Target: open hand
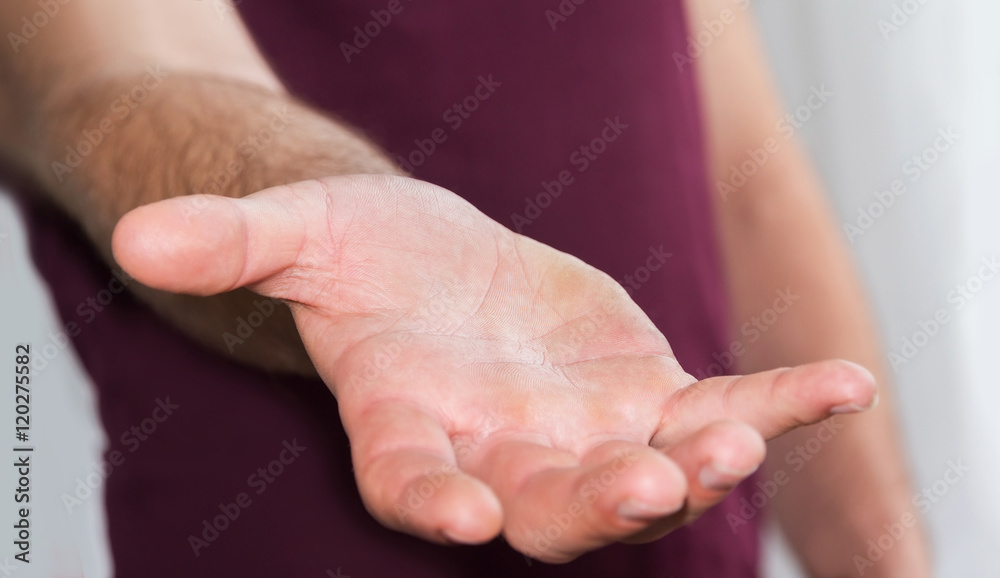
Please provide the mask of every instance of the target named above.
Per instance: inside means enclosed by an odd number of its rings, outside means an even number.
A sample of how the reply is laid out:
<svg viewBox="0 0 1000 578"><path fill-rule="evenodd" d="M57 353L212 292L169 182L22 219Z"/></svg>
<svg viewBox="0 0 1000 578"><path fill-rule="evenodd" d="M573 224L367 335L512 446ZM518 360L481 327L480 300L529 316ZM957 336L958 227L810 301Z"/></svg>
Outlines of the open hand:
<svg viewBox="0 0 1000 578"><path fill-rule="evenodd" d="M482 543L501 533L518 550L545 561L562 562L615 541L650 541L698 517L759 466L765 454L764 440L837 413L860 411L876 402L874 379L865 369L846 362L827 362L749 376L695 380L678 365L665 338L615 281L579 260L506 229L451 192L413 179L375 175L323 179L270 189L244 198L180 197L135 209L118 223L113 244L116 259L135 278L152 288L206 296L242 287L289 302L302 338L318 371L338 399L341 418L350 439L359 490L368 510L386 526L442 543Z"/></svg>

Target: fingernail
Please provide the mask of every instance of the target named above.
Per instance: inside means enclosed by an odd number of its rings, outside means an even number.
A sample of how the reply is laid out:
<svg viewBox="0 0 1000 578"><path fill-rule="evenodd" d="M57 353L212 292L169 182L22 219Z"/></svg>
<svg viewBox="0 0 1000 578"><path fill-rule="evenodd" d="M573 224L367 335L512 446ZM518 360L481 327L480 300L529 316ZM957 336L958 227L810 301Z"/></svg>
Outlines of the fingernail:
<svg viewBox="0 0 1000 578"><path fill-rule="evenodd" d="M837 415L858 413L873 409L879 405L879 396L877 391L868 407L863 407L857 404L852 403L835 406L830 411L831 414Z"/></svg>
<svg viewBox="0 0 1000 578"><path fill-rule="evenodd" d="M866 410L856 404L847 404L843 405L840 405L832 408L829 413L837 415L859 413Z"/></svg>
<svg viewBox="0 0 1000 578"><path fill-rule="evenodd" d="M617 512L620 517L629 519L640 520L645 520L658 518L670 515L680 510L683 505L683 502L679 505L667 507L661 506L655 506L630 498L619 505Z"/></svg>
<svg viewBox="0 0 1000 578"><path fill-rule="evenodd" d="M731 489L740 483L744 479L754 473L756 469L741 472L727 468L718 464L713 463L703 467L699 473L699 483L706 489L717 491L725 491Z"/></svg>
<svg viewBox="0 0 1000 578"><path fill-rule="evenodd" d="M874 383L876 379L873 373L866 367L860 364L851 361L845 360L841 360L841 362L858 370L862 373L866 375L869 380Z"/></svg>

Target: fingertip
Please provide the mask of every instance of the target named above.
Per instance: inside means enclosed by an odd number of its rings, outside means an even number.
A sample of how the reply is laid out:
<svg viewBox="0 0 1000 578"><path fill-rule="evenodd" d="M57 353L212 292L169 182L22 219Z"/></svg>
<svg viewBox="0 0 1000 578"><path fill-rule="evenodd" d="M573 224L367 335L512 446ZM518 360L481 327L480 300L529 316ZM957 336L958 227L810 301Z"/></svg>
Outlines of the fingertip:
<svg viewBox="0 0 1000 578"><path fill-rule="evenodd" d="M136 209L125 214L117 223L112 233L111 246L113 256L115 260L126 272L135 277L137 262L134 249L139 240L135 213L140 209Z"/></svg>
<svg viewBox="0 0 1000 578"><path fill-rule="evenodd" d="M242 225L237 215L225 205L228 199L203 195L170 199L136 208L122 217L112 233L112 252L117 263L131 276L145 285L170 292L209 295L231 290L242 269L244 257Z"/></svg>
<svg viewBox="0 0 1000 578"><path fill-rule="evenodd" d="M729 469L744 472L750 469L755 469L762 462L766 455L766 442L757 430L748 424L734 420L724 420L709 426L708 432L719 441L716 458L728 465Z"/></svg>
<svg viewBox="0 0 1000 578"><path fill-rule="evenodd" d="M648 446L627 442L614 441L595 447L584 458L587 469L581 478L582 490L590 485L602 489L604 483L609 487L601 502L603 508L612 509L616 517L630 521L646 521L672 514L683 507L688 491L688 481L683 469L670 457Z"/></svg>
<svg viewBox="0 0 1000 578"><path fill-rule="evenodd" d="M503 527L503 512L500 502L490 488L480 481L461 472L455 472L446 475L439 485L431 481L437 475L425 476L413 480L397 498L397 503L390 508L395 511L398 523L388 523L388 525L435 542L470 545L486 543L498 536ZM375 507L374 513L387 510L384 503L382 508Z"/></svg>
<svg viewBox="0 0 1000 578"><path fill-rule="evenodd" d="M830 361L829 363L842 365L847 370L855 374L859 378L873 385L876 383L876 379L873 373L866 367L857 363L846 360L840 359Z"/></svg>
<svg viewBox="0 0 1000 578"><path fill-rule="evenodd" d="M870 410L877 406L879 400L877 382L873 373L862 365L844 360L830 360L804 367L813 370L819 370L822 385L837 391L829 412L834 415L856 413Z"/></svg>
<svg viewBox="0 0 1000 578"><path fill-rule="evenodd" d="M877 390L874 377L870 371L854 363L841 360L829 360L788 368L782 368L743 376L709 378L678 392L677 397L665 411L660 427L650 442L654 447L671 448L703 427L704 423L728 419L744 422L755 428L766 440L795 428L821 421L839 413L855 413L873 408L877 401Z"/></svg>
<svg viewBox="0 0 1000 578"><path fill-rule="evenodd" d="M472 545L489 542L499 535L503 528L503 510L498 498L487 485L470 476L460 474L451 481L453 487L452 491L442 497L440 508L450 515L442 524L441 531L445 538L454 543Z"/></svg>
<svg viewBox="0 0 1000 578"><path fill-rule="evenodd" d="M766 445L758 431L747 424L732 420L723 420L707 426L669 450L668 455L677 462L685 472L694 494L700 499L715 499L718 492L726 492L757 470L766 456Z"/></svg>
<svg viewBox="0 0 1000 578"><path fill-rule="evenodd" d="M789 368L784 368L757 375L762 376L772 375L776 391L781 392L780 396L796 399L804 407L812 407L820 413L811 415L804 413L799 416L797 425L805 425L823 419L831 415L856 413L872 409L879 402L875 375L866 368L856 363L840 359L831 359ZM745 376L745 379L752 379L756 376Z"/></svg>
<svg viewBox="0 0 1000 578"><path fill-rule="evenodd" d="M712 492L728 492L740 482L754 473L763 462L766 455L766 444L760 433L745 423L729 420L710 425L701 433L706 444L705 453L708 459L697 472L697 482L705 490Z"/></svg>
<svg viewBox="0 0 1000 578"><path fill-rule="evenodd" d="M623 490L618 498L616 513L618 517L631 521L648 521L671 515L683 508L688 494L688 481L681 467L670 458L658 452L651 451L645 453L630 470L620 474L626 478ZM615 463L607 463L607 471L614 472L617 466Z"/></svg>

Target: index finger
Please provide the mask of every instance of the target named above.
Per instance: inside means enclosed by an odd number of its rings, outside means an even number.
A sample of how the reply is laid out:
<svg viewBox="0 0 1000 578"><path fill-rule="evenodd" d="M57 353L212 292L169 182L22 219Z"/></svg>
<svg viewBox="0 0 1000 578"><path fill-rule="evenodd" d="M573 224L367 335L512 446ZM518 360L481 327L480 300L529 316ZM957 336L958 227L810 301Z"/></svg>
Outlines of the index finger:
<svg viewBox="0 0 1000 578"><path fill-rule="evenodd" d="M672 447L709 423L724 420L740 421L751 425L766 439L771 439L792 429L821 421L833 415L862 412L877 405L878 395L874 376L862 366L842 360L832 360L744 376L718 377L697 382L675 393L664 407L664 416L651 442L656 447Z"/></svg>

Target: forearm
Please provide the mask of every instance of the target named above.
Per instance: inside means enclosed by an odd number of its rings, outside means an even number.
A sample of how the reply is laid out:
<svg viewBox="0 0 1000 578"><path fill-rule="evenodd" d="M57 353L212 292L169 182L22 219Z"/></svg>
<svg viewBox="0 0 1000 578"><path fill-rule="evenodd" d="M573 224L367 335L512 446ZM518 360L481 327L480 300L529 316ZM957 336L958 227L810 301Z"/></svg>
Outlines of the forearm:
<svg viewBox="0 0 1000 578"><path fill-rule="evenodd" d="M239 46L239 30L203 19L188 28L203 29L207 50L217 39L224 44L199 61L178 48L163 48L164 42L132 42L123 48L126 38L113 39L115 34L131 34L130 29L93 30L87 10L106 3L126 12L134 6L117 0L68 4L56 20L17 55L0 57L3 78L1 122L6 130L0 140L5 156L37 181L46 195L78 221L104 258L112 265L111 234L119 218L134 207L174 196L201 193L240 197L269 187L319 177L350 173L394 172L394 168L374 146L338 122L322 116L287 95L243 38L244 54L217 56ZM308 373L313 371L286 307L277 306L264 325L249 338L237 334L239 320L260 309L260 298L244 289L207 299L156 292L133 283L131 288L176 325L206 345L241 360L271 369ZM11 17L16 11L5 5L0 17ZM178 15L190 21L199 14ZM73 57L74 49L86 57Z"/></svg>
<svg viewBox="0 0 1000 578"><path fill-rule="evenodd" d="M691 4L694 27L729 10L737 15L724 34L701 56L697 64L703 87L703 107L707 128L711 187L731 303L735 345L730 351L742 373L830 358L844 358L865 366L875 374L883 395L878 409L859 416L838 416L824 432L822 426L796 430L770 444L766 480L787 480L770 501L795 549L813 576L858 576L855 555L866 556L868 540L875 540L906 515L913 515L908 477L897 435L880 347L861 285L812 169L792 135L778 129L776 122L783 114L772 85L750 14L727 0L696 0ZM923 577L927 568L921 529L914 527L863 576ZM729 179L751 161L757 167L740 187ZM764 161L749 160L747 150L767 149Z"/></svg>
<svg viewBox="0 0 1000 578"><path fill-rule="evenodd" d="M393 167L374 147L339 124L321 116L287 96L235 81L173 72L127 115L120 96L150 77L146 75L117 78L72 96L73 106L55 105L44 117L49 127L42 151L33 169L50 195L80 223L110 264L110 236L120 217L133 208L173 196L201 193L237 197L275 186L313 178L343 174L393 172ZM312 370L287 308L281 306L249 337L238 330L238 321L259 310L258 297L244 289L206 299L162 293L134 286L137 293L174 323L204 343L228 355L270 369L308 372ZM105 135L102 126L113 130Z"/></svg>
<svg viewBox="0 0 1000 578"><path fill-rule="evenodd" d="M41 136L30 169L49 194L77 220L109 258L110 235L120 216L135 207L178 195L205 194L240 197L274 186L322 176L356 173L391 173L396 169L376 147L345 126L318 113L285 94L236 80L162 69L160 79L146 71L112 77L67 94L48 104L38 124ZM145 94L141 101L131 95Z"/></svg>
<svg viewBox="0 0 1000 578"><path fill-rule="evenodd" d="M737 363L742 373L830 358L850 359L872 370L881 386L881 402L875 410L860 415L837 417L829 427L817 426L796 430L770 443L766 479L788 480L770 502L786 533L813 576L856 576L859 562L866 576L923 576L925 565L922 530L906 526L905 533L872 569L854 557L867 557L868 540L876 541L891 526L917 518L893 415L892 398L876 334L854 269L821 199L816 183L800 153L791 145L729 203L719 202L721 239L731 292L735 332L750 322L750 336L739 333L746 350ZM773 304L778 290L793 294L786 311L774 314Z"/></svg>

